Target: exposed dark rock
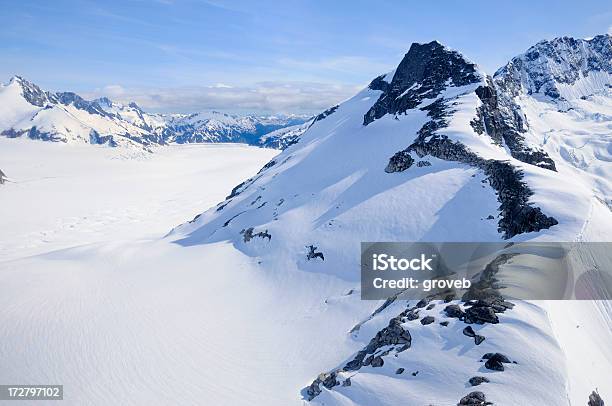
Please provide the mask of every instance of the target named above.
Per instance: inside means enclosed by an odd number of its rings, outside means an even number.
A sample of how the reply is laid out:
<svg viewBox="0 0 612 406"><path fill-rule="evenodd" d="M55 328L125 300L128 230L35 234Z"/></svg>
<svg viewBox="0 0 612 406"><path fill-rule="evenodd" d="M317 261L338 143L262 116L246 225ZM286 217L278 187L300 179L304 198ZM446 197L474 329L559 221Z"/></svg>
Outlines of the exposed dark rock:
<svg viewBox="0 0 612 406"><path fill-rule="evenodd" d="M345 387L350 387L351 385L351 381L350 377L348 378L342 382L342 386Z"/></svg>
<svg viewBox="0 0 612 406"><path fill-rule="evenodd" d="M542 213L540 208L534 206L529 202L529 198L533 193L522 180L523 176L522 172L516 169L508 162L484 159L469 150L461 143L452 141L446 136L435 132L447 126L446 116L451 113L443 98L441 98L421 109L427 111L431 119L419 130L416 140L406 149L395 154L390 160L386 172L396 172L408 169L414 161L412 154L416 154L420 158L430 155L444 160L461 162L479 168L485 173L492 188L496 190L498 198L501 217L498 223L498 230L504 234L504 238L510 238L518 234L549 228L554 225L558 224L557 220Z"/></svg>
<svg viewBox="0 0 612 406"><path fill-rule="evenodd" d="M474 341L476 345L480 345L485 339L485 337L481 335L475 335L474 340Z"/></svg>
<svg viewBox="0 0 612 406"><path fill-rule="evenodd" d="M429 161L421 160L417 162L417 167L424 167L431 166L431 163Z"/></svg>
<svg viewBox="0 0 612 406"><path fill-rule="evenodd" d="M276 161L274 160L272 160L267 163L259 170L257 174L259 174L264 171L268 169L276 164Z"/></svg>
<svg viewBox="0 0 612 406"><path fill-rule="evenodd" d="M377 367L381 367L384 365L384 361L381 356L377 356L373 358L371 362L371 366L375 368Z"/></svg>
<svg viewBox="0 0 612 406"><path fill-rule="evenodd" d="M565 37L556 38L552 40L541 41L527 50L524 54L514 58L505 66L496 72L494 76L496 85L503 88L504 92L514 97L520 94L530 94L539 93L547 96L554 100L560 99L560 86L573 84L582 77L587 77L594 72L603 72L612 73L612 42L609 35L603 34L588 40Z"/></svg>
<svg viewBox="0 0 612 406"><path fill-rule="evenodd" d="M231 222L234 219L244 213L245 213L245 211L241 211L230 218L224 222L223 227L227 227Z"/></svg>
<svg viewBox="0 0 612 406"><path fill-rule="evenodd" d="M478 406L491 405L492 403L487 401L484 393L477 391L470 393L462 398L458 404L458 405L463 406Z"/></svg>
<svg viewBox="0 0 612 406"><path fill-rule="evenodd" d="M476 334L471 326L468 326L463 329L463 334L469 337L475 337L476 335Z"/></svg>
<svg viewBox="0 0 612 406"><path fill-rule="evenodd" d="M428 305L426 309L427 310L431 310L435 307L435 303L432 303Z"/></svg>
<svg viewBox="0 0 612 406"><path fill-rule="evenodd" d="M499 320L493 309L489 307L470 307L465 311L464 321L469 324L473 323L480 324L488 323L495 324L499 323Z"/></svg>
<svg viewBox="0 0 612 406"><path fill-rule="evenodd" d="M488 378L480 376L475 376L469 379L470 386L477 386L483 383L489 383L490 381Z"/></svg>
<svg viewBox="0 0 612 406"><path fill-rule="evenodd" d="M414 161L409 152L405 151L399 151L390 158L387 167L385 168L385 172L390 173L401 172L411 167Z"/></svg>
<svg viewBox="0 0 612 406"><path fill-rule="evenodd" d="M588 406L604 406L604 402L598 393L599 392L594 391L589 395L589 399Z"/></svg>
<svg viewBox="0 0 612 406"><path fill-rule="evenodd" d="M419 311L417 310L412 310L408 312L405 317L410 321L415 320L419 318L419 314L418 316Z"/></svg>
<svg viewBox="0 0 612 406"><path fill-rule="evenodd" d="M448 317L457 318L461 318L463 317L465 313L463 309L460 306L456 304L452 304L445 307L444 311Z"/></svg>
<svg viewBox="0 0 612 406"><path fill-rule="evenodd" d="M494 216L493 215L489 215L488 214L487 219L490 220L494 219Z"/></svg>
<svg viewBox="0 0 612 406"><path fill-rule="evenodd" d="M253 233L254 229L255 228L251 227L243 231L242 229L240 233L243 235L243 241L246 243L250 241L255 237L266 238L267 238L269 242L271 240L271 236L268 232L268 230L262 231L264 232Z"/></svg>
<svg viewBox="0 0 612 406"><path fill-rule="evenodd" d="M334 372L324 373L320 374L305 390L306 394L306 399L309 401L313 399L321 393L320 385L323 385L325 388L330 389L340 384L337 379L337 374L334 370Z"/></svg>
<svg viewBox="0 0 612 406"><path fill-rule="evenodd" d="M435 320L435 318L431 316L427 316L420 320L420 323L423 325L427 325L432 324Z"/></svg>
<svg viewBox="0 0 612 406"><path fill-rule="evenodd" d="M386 74L383 74L374 79L369 85L369 88L373 90L379 90L385 92L387 91L389 87L389 83L384 80L386 78Z"/></svg>
<svg viewBox="0 0 612 406"><path fill-rule="evenodd" d="M400 352L410 348L412 339L410 333L401 326L400 315L390 320L389 325L378 332L365 348L358 352L354 359L346 364L343 370L348 371L358 370L363 364L364 360L368 354L373 354L380 348L389 345L402 345L396 352Z"/></svg>
<svg viewBox="0 0 612 406"><path fill-rule="evenodd" d="M487 353L481 358L487 360L485 364L485 368L492 370L499 371L504 371L504 363L511 363L507 356L500 353Z"/></svg>
<svg viewBox="0 0 612 406"><path fill-rule="evenodd" d="M309 128L315 123L324 119L334 113L339 107L339 105L336 105L332 107L317 115L314 119L312 123Z"/></svg>
<svg viewBox="0 0 612 406"><path fill-rule="evenodd" d="M428 302L428 300L426 299L422 299L416 304L416 308L423 308L427 306Z"/></svg>
<svg viewBox="0 0 612 406"><path fill-rule="evenodd" d="M397 68L390 83L384 81L384 77L378 77L370 84L370 88L383 91L378 100L365 115L363 124L367 125L373 121L382 117L387 114L395 115L416 107L425 99L435 99L448 85L461 86L480 81L475 65L465 60L461 54L446 48L436 41L427 44L421 44L413 43L402 61Z"/></svg>
<svg viewBox="0 0 612 406"><path fill-rule="evenodd" d="M406 370L403 368L398 368L395 373L397 374L401 374Z"/></svg>
<svg viewBox="0 0 612 406"><path fill-rule="evenodd" d="M495 86L490 78L487 78L487 85L478 87L475 92L483 103L478 109L478 117L474 120L482 122L480 126L472 124L475 131L480 134L486 133L499 145L505 144L513 157L523 162L551 170L556 171L555 163L545 151L531 148L525 143L524 133L526 133L525 118L519 106L508 97L499 96Z"/></svg>
<svg viewBox="0 0 612 406"><path fill-rule="evenodd" d="M444 321L439 323L440 325L445 327L449 325L449 322L448 321Z"/></svg>
<svg viewBox="0 0 612 406"><path fill-rule="evenodd" d="M413 372L412 375L412 376L416 377L419 373L418 369L417 371Z"/></svg>
<svg viewBox="0 0 612 406"><path fill-rule="evenodd" d="M314 259L319 258L324 261L324 256L322 252L316 251L319 248L313 245L310 245L305 247L309 250L306 256L307 260L311 260Z"/></svg>

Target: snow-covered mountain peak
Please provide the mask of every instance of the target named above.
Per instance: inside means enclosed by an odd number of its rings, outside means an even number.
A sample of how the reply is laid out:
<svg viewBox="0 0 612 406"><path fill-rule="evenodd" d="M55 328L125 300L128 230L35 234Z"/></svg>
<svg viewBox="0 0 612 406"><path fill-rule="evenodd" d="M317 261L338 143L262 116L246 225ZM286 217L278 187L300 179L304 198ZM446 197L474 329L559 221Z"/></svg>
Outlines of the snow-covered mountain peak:
<svg viewBox="0 0 612 406"><path fill-rule="evenodd" d="M408 52L395 70L390 82L385 79L391 75L382 75L373 80L369 87L373 90L379 90L383 92L376 102L364 117L364 126L382 117L386 114L399 114L416 107L425 99L435 99L444 90L448 87L458 87L484 81L484 75L478 72L476 65L469 61L459 53L448 48L436 41L424 44L413 43Z"/></svg>
<svg viewBox="0 0 612 406"><path fill-rule="evenodd" d="M563 37L541 41L530 48L524 53L514 58L506 65L497 71L494 76L497 82L501 83L514 96L521 94L546 96L552 100L569 100L601 94L609 96L612 92L612 36L608 34L602 34L590 39L577 39L569 37Z"/></svg>
<svg viewBox="0 0 612 406"><path fill-rule="evenodd" d="M6 87L11 88L18 89L22 97L29 103L35 106L41 107L45 107L47 103L51 102L51 94L41 89L36 85L20 76L17 75L12 77Z"/></svg>

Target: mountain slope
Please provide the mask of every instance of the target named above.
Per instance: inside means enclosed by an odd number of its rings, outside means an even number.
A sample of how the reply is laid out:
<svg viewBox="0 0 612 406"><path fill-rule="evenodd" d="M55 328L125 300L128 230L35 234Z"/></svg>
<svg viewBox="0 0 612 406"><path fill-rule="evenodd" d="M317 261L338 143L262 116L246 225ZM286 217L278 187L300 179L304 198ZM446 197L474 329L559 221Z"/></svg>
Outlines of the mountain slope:
<svg viewBox="0 0 612 406"><path fill-rule="evenodd" d="M508 66L491 78L458 53L436 42L413 45L395 71L375 78L368 87L315 122L299 139L249 179L236 187L224 202L174 230L171 236L179 245L194 246L228 241L244 254L255 258L268 273L299 272L328 275L355 284L350 293L358 292L359 241L608 241L612 227L610 200L612 169L609 144L609 65L610 36L605 35L566 49L566 40L554 41L550 56L512 60L531 59L534 66L523 68L530 72L559 72L551 67L558 56L579 61L584 52L590 62L571 84L554 77L536 92L530 74L518 74ZM600 374L581 369L569 371L565 363L567 349L557 344L554 327L542 306L520 302L497 315L500 324L487 324L476 329L488 338L476 347L458 333L466 324L449 316L439 302L419 314L416 321L405 316L421 306L397 301L364 318L346 338L355 352L345 354L337 365L321 365L321 375L303 388L302 397L318 404L455 404L469 394L468 378L484 373L492 381L481 389L494 404L569 404L570 399L587 399L588 393L572 393L572 382L580 375L588 374L590 383L605 387ZM493 375L478 362L485 353L502 352L514 362L501 374ZM351 308L354 314L362 314L368 306L352 294L326 302L329 308ZM610 350L601 347L590 361L610 373ZM602 323L602 331L609 331L609 321L597 315L582 315ZM563 101L550 92L552 88L563 88ZM586 93L583 78L597 78ZM424 315L434 316L436 323L422 325ZM389 344L412 343L408 351ZM412 374L398 377L400 366ZM462 313L477 305L461 304ZM448 327L438 325L437 320L449 321ZM548 48L550 43L540 43L535 46Z"/></svg>
<svg viewBox="0 0 612 406"><path fill-rule="evenodd" d="M113 102L107 98L88 101L73 93L61 92L55 93L44 91L34 84L20 77L14 77L8 84L0 86L0 134L11 138L25 136L34 139L70 143L75 142L107 145L112 146L139 146L163 145L173 143L227 142L240 142L255 145L263 145L262 136L278 129L304 123L307 117L299 116L234 116L217 112L204 112L187 115L176 114L168 115L145 113L135 102L126 106ZM271 141L275 137L267 135L267 145L282 145Z"/></svg>

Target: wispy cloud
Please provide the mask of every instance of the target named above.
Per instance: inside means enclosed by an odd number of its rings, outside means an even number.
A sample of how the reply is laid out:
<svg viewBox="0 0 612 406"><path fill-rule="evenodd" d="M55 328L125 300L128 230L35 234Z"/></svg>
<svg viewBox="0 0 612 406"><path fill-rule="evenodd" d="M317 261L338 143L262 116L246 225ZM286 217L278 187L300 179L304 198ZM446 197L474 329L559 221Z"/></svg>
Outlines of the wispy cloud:
<svg viewBox="0 0 612 406"><path fill-rule="evenodd" d="M126 88L119 85L110 85L83 95L89 98L106 96L114 100L125 104L134 101L146 110L154 112L192 112L211 109L235 112L313 113L323 110L353 95L359 90L359 86L347 85L334 85L321 83L301 82L261 82L250 86L233 86L222 83L211 86L196 86L169 88Z"/></svg>
<svg viewBox="0 0 612 406"><path fill-rule="evenodd" d="M300 59L282 58L278 60L278 64L286 67L295 68L307 71L318 71L325 70L346 73L358 73L377 74L385 72L391 68L390 64L381 62L373 59L360 56L341 56L337 57L315 60L306 60Z"/></svg>

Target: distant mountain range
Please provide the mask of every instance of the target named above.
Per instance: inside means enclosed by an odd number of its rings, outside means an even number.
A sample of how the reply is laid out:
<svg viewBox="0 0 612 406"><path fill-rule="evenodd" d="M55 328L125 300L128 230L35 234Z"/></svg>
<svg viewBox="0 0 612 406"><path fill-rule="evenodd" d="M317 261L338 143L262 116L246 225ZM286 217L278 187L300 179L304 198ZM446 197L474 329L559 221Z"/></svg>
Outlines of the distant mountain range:
<svg viewBox="0 0 612 406"><path fill-rule="evenodd" d="M7 137L20 137L69 143L76 142L114 146L145 146L171 144L221 142L237 142L276 148L283 148L287 142L279 137L286 137L287 132L273 133L277 130L286 129L294 135L298 135L302 126L311 117L294 115L254 116L256 115L240 116L213 111L188 114L148 114L134 102L126 106L112 101L105 97L89 101L72 92L48 92L19 76L15 76L6 84L0 86L0 134Z"/></svg>

